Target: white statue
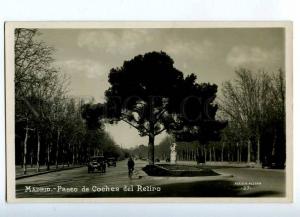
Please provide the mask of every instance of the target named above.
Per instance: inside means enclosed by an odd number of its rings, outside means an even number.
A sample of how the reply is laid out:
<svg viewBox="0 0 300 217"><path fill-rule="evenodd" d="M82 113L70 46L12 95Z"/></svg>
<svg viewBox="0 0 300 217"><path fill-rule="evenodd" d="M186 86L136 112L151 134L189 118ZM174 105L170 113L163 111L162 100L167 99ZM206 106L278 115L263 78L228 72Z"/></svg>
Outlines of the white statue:
<svg viewBox="0 0 300 217"><path fill-rule="evenodd" d="M171 150L170 155L170 163L172 164L176 164L176 159L177 155L176 148L176 143L172 143L171 147L170 148L170 152Z"/></svg>

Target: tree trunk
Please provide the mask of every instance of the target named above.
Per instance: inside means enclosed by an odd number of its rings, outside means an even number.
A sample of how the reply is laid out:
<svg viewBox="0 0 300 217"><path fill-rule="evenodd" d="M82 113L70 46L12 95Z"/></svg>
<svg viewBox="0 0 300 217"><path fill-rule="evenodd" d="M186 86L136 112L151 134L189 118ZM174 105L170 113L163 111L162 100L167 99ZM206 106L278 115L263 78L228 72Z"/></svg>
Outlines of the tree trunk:
<svg viewBox="0 0 300 217"><path fill-rule="evenodd" d="M21 159L20 164L23 171L23 165L24 167L23 162L24 154L24 150L21 155ZM22 141L21 144L21 149L25 150L24 149L24 141Z"/></svg>
<svg viewBox="0 0 300 217"><path fill-rule="evenodd" d="M72 148L72 165L76 164L75 163L75 143L74 141Z"/></svg>
<svg viewBox="0 0 300 217"><path fill-rule="evenodd" d="M224 160L224 143L222 143L221 156L221 162L225 161Z"/></svg>
<svg viewBox="0 0 300 217"><path fill-rule="evenodd" d="M260 164L260 136L258 136L257 141L257 150L256 163L259 164Z"/></svg>
<svg viewBox="0 0 300 217"><path fill-rule="evenodd" d="M59 148L59 144L60 130L58 130L57 133L57 137L56 152L56 169L58 169L58 162Z"/></svg>
<svg viewBox="0 0 300 217"><path fill-rule="evenodd" d="M275 128L274 133L274 134L272 146L272 150L271 154L272 158L275 157L275 150L277 137L276 130Z"/></svg>
<svg viewBox="0 0 300 217"><path fill-rule="evenodd" d="M70 164L70 153L71 145L69 142L68 146L67 155L67 165L69 168Z"/></svg>
<svg viewBox="0 0 300 217"><path fill-rule="evenodd" d="M78 145L76 148L76 156L75 157L77 164L80 163L81 163L80 160L82 154L80 154L80 148L77 148L81 146L78 146L82 143L78 142L77 146Z"/></svg>
<svg viewBox="0 0 300 217"><path fill-rule="evenodd" d="M33 151L31 151L30 156L30 167L33 168Z"/></svg>
<svg viewBox="0 0 300 217"><path fill-rule="evenodd" d="M196 159L196 158L195 155L196 157L195 151L196 150L192 150L192 161L195 161Z"/></svg>
<svg viewBox="0 0 300 217"><path fill-rule="evenodd" d="M27 146L28 136L28 132L29 128L28 127L28 123L27 123L24 142L24 147L23 162L23 174L26 174L27 172L27 164L26 166L27 162L26 164L27 150Z"/></svg>
<svg viewBox="0 0 300 217"><path fill-rule="evenodd" d="M189 150L187 146L186 149L186 161L189 161Z"/></svg>
<svg viewBox="0 0 300 217"><path fill-rule="evenodd" d="M214 146L213 148L213 161L217 162L216 161L216 152Z"/></svg>
<svg viewBox="0 0 300 217"><path fill-rule="evenodd" d="M236 161L239 162L240 161L239 156L239 143L236 143Z"/></svg>
<svg viewBox="0 0 300 217"><path fill-rule="evenodd" d="M65 160L65 156L66 158L65 154L64 143L62 146L62 168L64 168ZM94 156L95 156L95 155L94 154Z"/></svg>
<svg viewBox="0 0 300 217"><path fill-rule="evenodd" d="M37 165L36 171L39 172L40 170L40 134L38 129L37 132L37 163L36 161Z"/></svg>
<svg viewBox="0 0 300 217"><path fill-rule="evenodd" d="M50 170L50 143L48 143L47 150L47 171Z"/></svg>
<svg viewBox="0 0 300 217"><path fill-rule="evenodd" d="M154 165L154 140L155 138L153 133L150 133L149 138L148 149L149 147L148 156L149 165Z"/></svg>
<svg viewBox="0 0 300 217"><path fill-rule="evenodd" d="M154 134L155 132L154 123L151 121L150 120L149 127L150 132L149 135L148 152L148 159L149 165L154 165L155 160L154 159L154 148L155 134Z"/></svg>
<svg viewBox="0 0 300 217"><path fill-rule="evenodd" d="M66 161L66 156L67 158L66 153L65 146L63 143L62 148L62 161L61 159L62 163L62 168L64 168Z"/></svg>
<svg viewBox="0 0 300 217"><path fill-rule="evenodd" d="M247 146L247 163L250 163L251 161L251 142L249 138Z"/></svg>
<svg viewBox="0 0 300 217"><path fill-rule="evenodd" d="M241 163L242 161L242 150L239 151L239 157Z"/></svg>

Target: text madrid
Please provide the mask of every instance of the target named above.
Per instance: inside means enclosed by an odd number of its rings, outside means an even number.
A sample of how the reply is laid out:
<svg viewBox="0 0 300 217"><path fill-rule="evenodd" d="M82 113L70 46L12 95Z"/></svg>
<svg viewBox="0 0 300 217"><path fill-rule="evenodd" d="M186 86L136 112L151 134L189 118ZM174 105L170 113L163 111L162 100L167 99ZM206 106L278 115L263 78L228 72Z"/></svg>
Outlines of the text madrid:
<svg viewBox="0 0 300 217"><path fill-rule="evenodd" d="M146 186L140 185L123 185L123 187L115 186L106 186L108 185L100 186L95 186L97 185L89 186L82 186L81 188L75 187L66 187L59 185L55 187L43 187L25 186L25 192L33 193L46 192L56 192L60 193L69 192L75 192L73 193L80 192L121 192L119 191L132 192L134 191L139 192L152 192L156 191L157 192L161 191L161 187L157 186L145 185Z"/></svg>

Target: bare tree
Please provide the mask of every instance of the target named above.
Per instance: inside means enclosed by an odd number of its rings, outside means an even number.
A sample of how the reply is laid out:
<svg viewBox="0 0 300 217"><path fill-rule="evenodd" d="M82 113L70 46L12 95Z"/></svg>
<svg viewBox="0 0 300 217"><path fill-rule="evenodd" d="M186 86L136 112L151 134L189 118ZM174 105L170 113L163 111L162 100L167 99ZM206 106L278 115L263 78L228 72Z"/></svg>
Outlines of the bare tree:
<svg viewBox="0 0 300 217"><path fill-rule="evenodd" d="M266 124L272 119L275 111L279 104L281 105L281 109L284 109L284 91L282 79L282 73L279 73L279 76L273 75L273 77L269 74L264 72L254 73L246 69L240 69L235 72L237 77L233 82L231 81L225 82L223 86L223 95L220 101L220 107L223 114L225 116L238 127L235 129L240 129L240 133L244 136L244 141L247 145L247 161L250 162L252 157L255 159L258 164L261 162L261 138L266 128ZM279 116L284 116L284 112L281 112ZM255 152L255 155L250 154Z"/></svg>
<svg viewBox="0 0 300 217"><path fill-rule="evenodd" d="M49 103L53 97L58 94L62 90L64 85L61 82L58 70L53 65L53 48L48 46L43 42L35 38L39 35L37 29L15 29L15 87L16 109L16 123L21 124L23 121L25 130L23 156L24 174L26 172L27 143L30 130L35 131L35 135L33 135L37 141L36 155L37 171L39 171L40 163L41 139L41 134L46 126L46 122L47 118L51 112ZM32 128L28 128L31 124Z"/></svg>

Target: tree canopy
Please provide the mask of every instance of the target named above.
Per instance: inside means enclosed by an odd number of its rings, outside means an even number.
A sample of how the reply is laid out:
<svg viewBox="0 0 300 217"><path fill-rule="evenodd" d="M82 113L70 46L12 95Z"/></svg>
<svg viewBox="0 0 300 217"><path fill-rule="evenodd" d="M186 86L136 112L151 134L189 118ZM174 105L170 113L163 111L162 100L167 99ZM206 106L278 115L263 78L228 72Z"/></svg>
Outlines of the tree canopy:
<svg viewBox="0 0 300 217"><path fill-rule="evenodd" d="M123 121L136 128L141 136L149 136L149 141L148 145L149 149L148 157L150 165L154 163L154 142L155 136L166 130L170 133L175 133L178 138L183 138L183 134L189 134L195 136L192 138L199 140L206 135L209 135L207 140L214 138L223 125L215 121L214 118L217 107L211 104L216 94L217 86L208 84L196 84L196 76L193 74L184 77L183 73L174 67L174 60L164 52L150 52L143 55L139 55L130 60L124 62L123 66L111 69L109 76L109 82L111 86L106 92L106 110L104 115L109 119L115 121ZM199 129L196 134L193 129ZM206 130L204 136L202 133Z"/></svg>

